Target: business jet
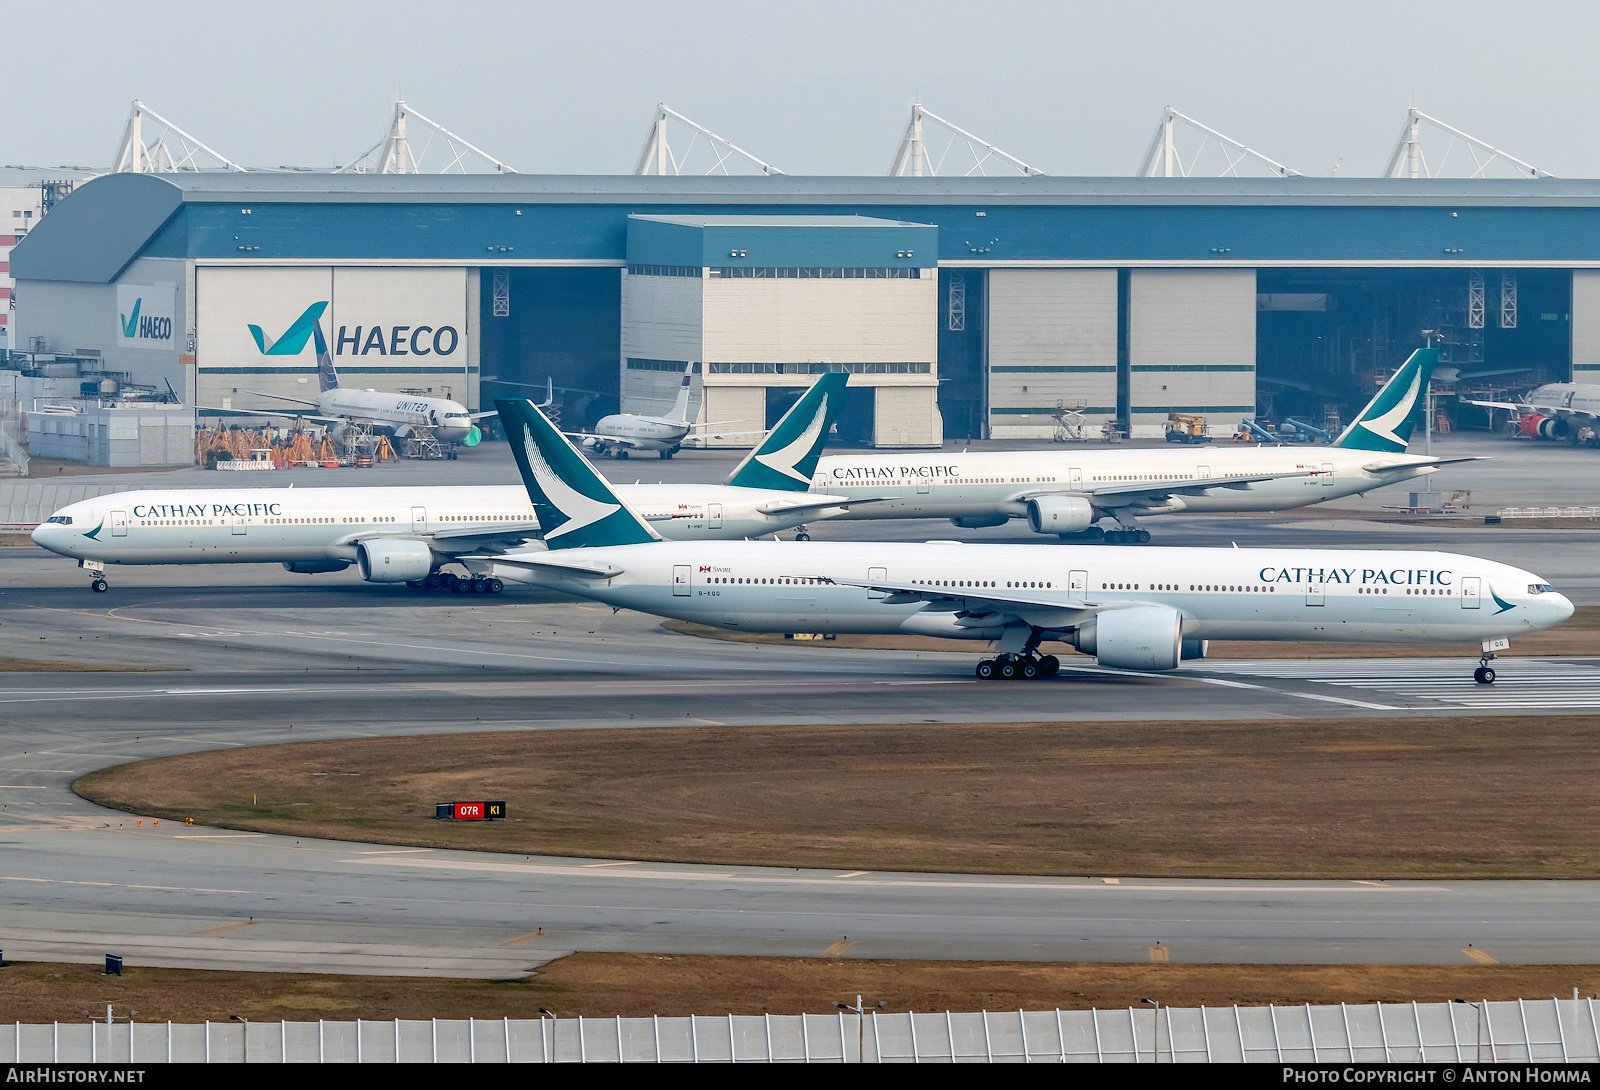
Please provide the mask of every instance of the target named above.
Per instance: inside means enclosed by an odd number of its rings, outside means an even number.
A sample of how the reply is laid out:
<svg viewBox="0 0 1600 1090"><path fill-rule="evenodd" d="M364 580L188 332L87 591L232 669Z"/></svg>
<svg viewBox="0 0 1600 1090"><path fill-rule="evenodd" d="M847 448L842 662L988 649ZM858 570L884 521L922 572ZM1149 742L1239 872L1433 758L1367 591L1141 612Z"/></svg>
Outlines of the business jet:
<svg viewBox="0 0 1600 1090"><path fill-rule="evenodd" d="M1425 347L1414 352L1330 447L1272 446L1194 449L1052 450L903 455L861 454L833 455L821 459L812 487L859 498L842 519L945 517L959 528L999 526L1014 518L1025 518L1031 530L1070 541L1099 540L1117 544L1149 542L1151 534L1137 524L1142 517L1185 512L1242 512L1287 510L1391 486L1473 458L1409 454L1407 449L1439 351Z"/></svg>
<svg viewBox="0 0 1600 1090"><path fill-rule="evenodd" d="M1600 384L1566 383L1551 383L1534 389L1517 402L1504 402L1463 399L1463 403L1491 409L1505 410L1512 414L1512 423L1520 437L1563 440L1573 445L1581 443L1600 444Z"/></svg>
<svg viewBox="0 0 1600 1090"><path fill-rule="evenodd" d="M317 315L313 315L312 328L318 364L319 395L315 403L272 394L258 395L305 406L302 410L219 409L201 406L201 415L221 414L241 416L295 419L327 426L337 431L361 424L370 425L373 430L402 440L428 431L443 444L477 446L483 435L476 421L496 415L491 411L472 413L464 405L449 399L342 387ZM262 336L257 327L251 327L254 334Z"/></svg>
<svg viewBox="0 0 1600 1090"><path fill-rule="evenodd" d="M674 404L668 415L660 417L623 413L607 415L597 422L592 431L570 433L585 449L607 456L626 460L632 453L655 452L662 459L669 459L686 444L693 442L689 434L695 430L717 426L713 424L700 424L690 421L687 414L694 362L686 364Z"/></svg>
<svg viewBox="0 0 1600 1090"><path fill-rule="evenodd" d="M354 564L363 580L469 593L500 593L504 584L495 578L462 578L441 568L466 554L480 555L524 547L542 535L525 487L509 486L166 489L117 493L67 505L34 530L33 540L48 550L78 560L96 592L107 591L106 567L121 564L214 564L276 562L295 574L338 572ZM804 491L842 403L848 374L823 374L729 477L726 485L663 484L622 486L621 493L666 538L748 537L772 533L841 511L845 499Z"/></svg>
<svg viewBox="0 0 1600 1090"><path fill-rule="evenodd" d="M613 606L739 631L906 634L994 641L1000 654L977 663L978 678L1032 678L1057 672L1059 660L1038 650L1044 640L1063 641L1114 669L1166 672L1205 654L1208 639L1347 641L1482 641L1475 681L1493 683L1492 659L1515 636L1553 625L1572 615L1572 603L1535 574L1507 565L1458 554L1412 551L1164 548L1148 550L947 543L804 543L781 541L667 541L528 403L498 402L548 550L462 558L468 569L547 586Z"/></svg>

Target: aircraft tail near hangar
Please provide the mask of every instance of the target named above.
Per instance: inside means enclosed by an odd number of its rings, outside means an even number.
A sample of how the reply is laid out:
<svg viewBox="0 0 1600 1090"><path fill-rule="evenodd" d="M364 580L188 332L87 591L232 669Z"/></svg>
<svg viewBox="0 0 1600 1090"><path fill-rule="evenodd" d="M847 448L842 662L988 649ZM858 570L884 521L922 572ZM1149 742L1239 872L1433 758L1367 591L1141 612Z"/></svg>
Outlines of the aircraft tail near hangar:
<svg viewBox="0 0 1600 1090"><path fill-rule="evenodd" d="M318 365L319 390L323 393L339 388L339 379L328 347L321 329L320 321L314 323L313 332ZM467 445L476 445L474 442Z"/></svg>
<svg viewBox="0 0 1600 1090"><path fill-rule="evenodd" d="M645 543L662 539L611 488L592 466L529 400L496 400L496 407L542 530L547 548L552 550Z"/></svg>
<svg viewBox="0 0 1600 1090"><path fill-rule="evenodd" d="M817 462L844 402L844 391L850 375L844 372L828 372L821 375L734 470L725 483L732 486L803 492L808 491Z"/></svg>
<svg viewBox="0 0 1600 1090"><path fill-rule="evenodd" d="M1417 421L1426 410L1426 393L1440 354L1439 348L1422 348L1415 351L1332 444L1338 447L1386 453L1405 453Z"/></svg>

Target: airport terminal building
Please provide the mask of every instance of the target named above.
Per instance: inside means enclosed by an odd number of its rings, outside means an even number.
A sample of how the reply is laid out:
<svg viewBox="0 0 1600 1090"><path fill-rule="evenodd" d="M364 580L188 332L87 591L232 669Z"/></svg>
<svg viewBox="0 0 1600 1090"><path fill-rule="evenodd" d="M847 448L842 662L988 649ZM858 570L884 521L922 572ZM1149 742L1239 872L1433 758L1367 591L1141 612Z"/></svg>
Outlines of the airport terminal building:
<svg viewBox="0 0 1600 1090"><path fill-rule="evenodd" d="M1124 421L1136 435L1159 435L1169 411L1201 413L1224 435L1243 417L1345 418L1425 338L1439 343L1464 384L1485 392L1565 379L1600 381L1600 181L1524 180L637 177L194 173L108 175L77 187L13 249L12 367L173 390L197 407L268 408L271 395L312 400L317 392L314 348L281 335L315 304L344 385L450 395L475 409L497 396L531 394L553 380L566 427L582 427L608 411L663 411L687 365L701 376L698 415L736 446L775 419L819 371L844 369L854 375L839 438L893 449L971 438L1051 438L1062 410Z"/></svg>

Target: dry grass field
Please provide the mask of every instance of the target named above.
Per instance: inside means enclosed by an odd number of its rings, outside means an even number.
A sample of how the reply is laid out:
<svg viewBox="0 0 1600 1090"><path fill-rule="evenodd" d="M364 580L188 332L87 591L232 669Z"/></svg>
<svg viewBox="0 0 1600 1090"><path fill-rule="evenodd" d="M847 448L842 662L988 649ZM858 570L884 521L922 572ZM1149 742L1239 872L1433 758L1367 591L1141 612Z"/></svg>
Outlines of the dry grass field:
<svg viewBox="0 0 1600 1090"><path fill-rule="evenodd" d="M74 789L92 801L142 815L292 835L528 854L876 870L1082 875L1277 878L1597 878L1600 867L1600 715L1165 723L1085 722L647 728L609 731L531 731L311 742L186 754L110 768L79 778ZM434 803L455 800L506 800L508 819L487 824L434 820Z"/></svg>
<svg viewBox="0 0 1600 1090"><path fill-rule="evenodd" d="M120 1020L133 1010L137 1021L227 1021L231 1014L254 1021L460 1018L538 1018L541 1006L562 1017L833 1013L835 1002L883 1002L885 1011L1128 1008L1150 998L1166 1006L1352 1003L1570 997L1575 986L1585 996L1600 991L1600 966L1403 966L1228 965L895 961L861 959L690 956L631 953L581 953L555 961L517 981L228 972L126 966L122 977L104 977L96 965L12 963L0 969L0 1020L28 1023L101 1019L109 1002Z"/></svg>

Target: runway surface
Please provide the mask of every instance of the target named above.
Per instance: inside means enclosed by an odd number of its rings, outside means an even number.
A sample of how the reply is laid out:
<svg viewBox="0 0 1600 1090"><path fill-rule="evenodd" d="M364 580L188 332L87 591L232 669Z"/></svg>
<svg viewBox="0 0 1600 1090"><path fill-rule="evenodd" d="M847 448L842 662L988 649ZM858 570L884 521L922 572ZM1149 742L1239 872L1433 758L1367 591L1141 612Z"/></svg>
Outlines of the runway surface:
<svg viewBox="0 0 1600 1090"><path fill-rule="evenodd" d="M352 575L294 576L273 567L112 569L112 592L94 596L71 563L29 547L0 549L0 651L14 657L151 666L153 673L0 673L0 948L8 958L93 958L114 951L142 964L516 976L554 954L575 949L904 957L1293 962L1594 961L1600 941L1600 883L1163 882L1123 876L1012 878L676 866L625 861L560 860L318 842L144 822L95 807L69 793L71 779L98 767L162 754L290 740L498 729L611 728L702 722L735 724L1020 721L1126 720L1136 730L1168 720L1377 716L1396 720L1419 714L1568 714L1600 708L1600 660L1504 659L1494 688L1472 684L1473 659L1206 661L1165 677L1101 671L1088 658L1067 662L1060 677L1031 683L977 683L971 654L856 651L825 645L767 646L705 641L663 632L656 620L520 588L490 599L364 585ZM1354 519L1171 519L1154 522L1164 544L1440 547L1529 566L1583 604L1600 602L1595 530L1389 528ZM948 522L812 527L816 537L951 538ZM1040 540L1014 526L962 535L977 540Z"/></svg>

